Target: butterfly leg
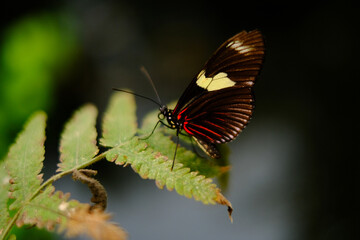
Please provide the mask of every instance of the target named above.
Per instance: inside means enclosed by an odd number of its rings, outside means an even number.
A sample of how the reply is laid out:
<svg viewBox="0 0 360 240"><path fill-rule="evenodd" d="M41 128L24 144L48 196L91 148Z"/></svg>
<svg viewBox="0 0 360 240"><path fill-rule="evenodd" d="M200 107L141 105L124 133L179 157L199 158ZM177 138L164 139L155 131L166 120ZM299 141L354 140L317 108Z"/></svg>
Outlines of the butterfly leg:
<svg viewBox="0 0 360 240"><path fill-rule="evenodd" d="M176 155L179 143L179 129L177 129L176 138L177 136L176 145L174 156L172 165L171 170L172 172L175 163Z"/></svg>
<svg viewBox="0 0 360 240"><path fill-rule="evenodd" d="M144 137L140 137L139 139L144 140L148 139L151 135L152 137L152 135L159 124L161 122L162 123L161 119L160 121L159 119L152 131L148 136Z"/></svg>

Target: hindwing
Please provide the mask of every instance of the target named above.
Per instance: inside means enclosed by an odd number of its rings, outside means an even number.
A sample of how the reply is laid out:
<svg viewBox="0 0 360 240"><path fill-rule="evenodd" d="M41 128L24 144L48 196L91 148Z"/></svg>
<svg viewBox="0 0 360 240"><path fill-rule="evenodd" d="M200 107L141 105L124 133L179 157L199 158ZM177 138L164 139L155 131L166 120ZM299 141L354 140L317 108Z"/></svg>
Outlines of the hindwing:
<svg viewBox="0 0 360 240"><path fill-rule="evenodd" d="M235 87L222 89L215 92L209 92L192 101L177 116L179 121L183 122L183 129L189 134L197 138L210 143L223 143L231 141L242 131L251 118L254 106L254 100L251 88L244 88L240 86L233 86Z"/></svg>

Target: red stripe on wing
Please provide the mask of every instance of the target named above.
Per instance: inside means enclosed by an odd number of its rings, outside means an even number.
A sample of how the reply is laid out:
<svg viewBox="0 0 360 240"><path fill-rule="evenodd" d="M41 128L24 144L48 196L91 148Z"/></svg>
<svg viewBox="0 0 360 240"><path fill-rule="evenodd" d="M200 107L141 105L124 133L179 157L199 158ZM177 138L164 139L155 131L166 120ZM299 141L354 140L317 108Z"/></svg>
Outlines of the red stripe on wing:
<svg viewBox="0 0 360 240"><path fill-rule="evenodd" d="M192 123L190 123L188 124L205 130L206 131L207 131L219 137L223 136L211 130L210 129L203 126Z"/></svg>
<svg viewBox="0 0 360 240"><path fill-rule="evenodd" d="M200 113L190 118L187 117L189 116L185 116L185 120L188 120L186 121L192 120L208 113L204 112L200 112Z"/></svg>
<svg viewBox="0 0 360 240"><path fill-rule="evenodd" d="M215 140L213 139L207 135L190 127L191 126L184 125L184 130L188 133L194 136L196 135L192 132L196 132L195 133L207 138L208 139L212 142Z"/></svg>
<svg viewBox="0 0 360 240"><path fill-rule="evenodd" d="M187 107L185 108L177 115L177 119L180 120L181 116L182 113L187 110ZM174 111L174 113L176 109L175 107Z"/></svg>

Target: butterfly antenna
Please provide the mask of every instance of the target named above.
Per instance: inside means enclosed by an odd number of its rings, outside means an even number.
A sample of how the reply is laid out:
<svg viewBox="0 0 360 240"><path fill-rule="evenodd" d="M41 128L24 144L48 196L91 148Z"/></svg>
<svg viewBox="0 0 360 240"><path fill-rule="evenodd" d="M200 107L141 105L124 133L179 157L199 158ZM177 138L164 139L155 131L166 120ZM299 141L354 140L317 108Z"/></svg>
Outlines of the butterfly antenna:
<svg viewBox="0 0 360 240"><path fill-rule="evenodd" d="M124 89L113 88L113 90L127 93L143 98L151 101L156 104L160 107L162 107L162 104L156 101L155 100L145 96L131 92L132 91L122 90Z"/></svg>
<svg viewBox="0 0 360 240"><path fill-rule="evenodd" d="M146 77L152 86L153 89L157 97L158 101L160 104L160 106L162 102L158 93L156 89L155 85L150 76L150 75L144 66L141 66L140 69L141 71Z"/></svg>

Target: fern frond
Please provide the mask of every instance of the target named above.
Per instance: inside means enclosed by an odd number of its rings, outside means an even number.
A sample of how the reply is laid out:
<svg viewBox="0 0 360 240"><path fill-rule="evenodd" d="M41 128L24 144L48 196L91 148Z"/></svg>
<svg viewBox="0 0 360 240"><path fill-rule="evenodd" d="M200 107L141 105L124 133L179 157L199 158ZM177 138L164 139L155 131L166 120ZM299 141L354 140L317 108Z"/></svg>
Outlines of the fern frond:
<svg viewBox="0 0 360 240"><path fill-rule="evenodd" d="M185 148L186 147L178 146L177 152L175 161L178 163L182 163L184 167L190 168L192 171L196 171L203 175L207 177L216 177L222 174L222 167L217 165L215 161L211 159L205 159L201 157L195 153ZM167 130L163 128L156 132L149 138L144 141L155 151L159 152L163 155L172 160L175 152L176 144L172 139L176 137L165 135L163 130Z"/></svg>
<svg viewBox="0 0 360 240"><path fill-rule="evenodd" d="M6 161L6 166L11 178L11 185L10 187L11 197L16 200L10 205L10 210L17 209L21 207L24 203L42 183L42 174L40 174L41 168L42 170L44 156L45 126L46 115L42 112L38 112L33 115L25 125L24 130L19 135L15 143L10 148Z"/></svg>
<svg viewBox="0 0 360 240"><path fill-rule="evenodd" d="M91 209L90 205L86 204L82 204L74 200L69 200L70 194L65 194L60 191L55 191L54 186L48 186L45 190L38 195L28 204L24 207L16 223L19 227L25 224L35 225L39 228L45 228L53 232L57 226L59 232L65 231L68 237L74 237L82 234L86 234L94 239L126 239L127 235L123 229L116 225L108 221L110 219L110 215L99 209Z"/></svg>
<svg viewBox="0 0 360 240"><path fill-rule="evenodd" d="M95 106L89 104L84 106L77 111L75 113L70 120L65 126L64 130L61 137L60 146L60 162L57 171L67 171L88 161L98 153L98 149L96 145L96 140L97 134L95 126L97 113L97 110Z"/></svg>
<svg viewBox="0 0 360 240"><path fill-rule="evenodd" d="M134 138L133 140L118 147L112 149L107 153L106 158L110 161L115 161L116 164L123 165L131 164L132 168L143 178L152 179L156 181L156 185L160 188L166 187L169 191L175 189L179 194L191 198L191 197L206 204L216 204L217 193L218 189L211 179L199 174L196 172L191 172L189 168L184 168L182 163L175 163L174 169L171 171L172 160L155 151L149 147L144 142Z"/></svg>
<svg viewBox="0 0 360 240"><path fill-rule="evenodd" d="M69 215L69 220L66 227L66 237L75 237L80 235L85 234L96 240L104 240L102 239L111 240L123 240L127 239L127 235L125 231L121 228L113 223L109 222L110 215L98 209L94 209L93 211L90 211L90 205L86 205L78 208Z"/></svg>
<svg viewBox="0 0 360 240"><path fill-rule="evenodd" d="M228 206L228 210L230 215L232 210L231 203L220 193L221 191L212 181L209 177L219 176L229 168L227 167L219 166L212 162L203 159L182 147L179 147L176 157L176 162L173 170L171 170L172 161L175 148L175 143L169 139L169 135L165 135L164 129L158 129L151 137L145 140L140 140L136 137L126 141L131 135L127 135L127 138L117 135L110 141L102 140L104 145L114 147L106 153L106 159L120 165L131 165L134 170L143 178L153 179L158 187L162 189L165 185L168 190L175 189L179 194L202 202L205 204L214 204L218 203ZM110 109L126 109L126 111L121 111L121 116L119 112L108 110L103 122L103 128L108 132L116 132L121 135L125 131L117 131L118 125L134 124L130 122L126 124L122 116L135 113L135 107L121 100L123 98L133 98L123 93L118 93L118 96L112 97ZM157 121L157 113L153 112L146 117L140 133L144 135L150 133ZM136 121L135 117L131 117L132 121ZM116 118L118 122L112 121ZM132 111L129 107L133 107Z"/></svg>
<svg viewBox="0 0 360 240"><path fill-rule="evenodd" d="M0 164L0 235L1 237L2 233L9 221L9 213L7 205L8 199L9 187L9 183L10 177L7 173L5 167L4 161L1 161Z"/></svg>
<svg viewBox="0 0 360 240"><path fill-rule="evenodd" d="M39 194L23 207L19 217L16 222L19 227L25 224L29 224L34 225L40 228L45 228L49 230L53 230L57 224L61 227L67 222L68 217L67 217L70 212L77 207L79 207L80 203L74 200L68 201L70 194L65 194L60 191L55 192L55 188L51 185Z"/></svg>
<svg viewBox="0 0 360 240"><path fill-rule="evenodd" d="M111 97L109 105L104 115L102 123L102 137L100 140L100 144L105 147L113 147L118 145L128 140L133 137L136 132L137 128L136 117L136 108L134 96L127 94L115 92Z"/></svg>

